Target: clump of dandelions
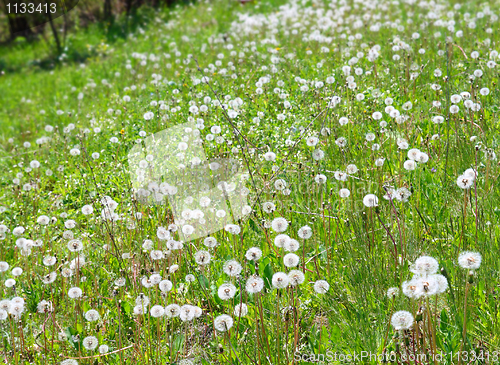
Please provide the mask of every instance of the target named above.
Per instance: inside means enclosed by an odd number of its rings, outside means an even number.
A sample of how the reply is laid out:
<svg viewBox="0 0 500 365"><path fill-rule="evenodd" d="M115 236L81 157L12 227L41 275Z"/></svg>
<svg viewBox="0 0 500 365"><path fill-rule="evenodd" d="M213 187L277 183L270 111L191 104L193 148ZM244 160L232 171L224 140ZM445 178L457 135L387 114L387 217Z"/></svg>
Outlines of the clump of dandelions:
<svg viewBox="0 0 500 365"><path fill-rule="evenodd" d="M411 280L403 282L402 289L403 294L410 298L417 299L434 295L440 294L446 291L448 287L448 281L443 275L435 273L439 270L439 264L437 260L429 256L420 256L411 266L409 270L415 274ZM388 295L390 297L389 292Z"/></svg>
<svg viewBox="0 0 500 365"><path fill-rule="evenodd" d="M465 190L471 188L475 181L478 175L476 170L472 169L467 169L464 173L457 178L457 184L460 188Z"/></svg>

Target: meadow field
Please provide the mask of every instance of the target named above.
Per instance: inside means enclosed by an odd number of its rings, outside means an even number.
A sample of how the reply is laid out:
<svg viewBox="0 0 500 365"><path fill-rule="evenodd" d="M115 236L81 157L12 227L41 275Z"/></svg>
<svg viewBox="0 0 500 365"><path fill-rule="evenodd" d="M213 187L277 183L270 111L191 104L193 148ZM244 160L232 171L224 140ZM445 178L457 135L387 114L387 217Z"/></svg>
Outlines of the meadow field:
<svg viewBox="0 0 500 365"><path fill-rule="evenodd" d="M69 32L63 53L52 59L46 42L0 45L0 263L0 354L4 364L68 365L121 364L190 365L235 364L500 364L500 193L499 142L500 1L392 0L264 0L247 2L210 0L175 7L145 10L140 21L122 37L107 37L95 26Z"/></svg>

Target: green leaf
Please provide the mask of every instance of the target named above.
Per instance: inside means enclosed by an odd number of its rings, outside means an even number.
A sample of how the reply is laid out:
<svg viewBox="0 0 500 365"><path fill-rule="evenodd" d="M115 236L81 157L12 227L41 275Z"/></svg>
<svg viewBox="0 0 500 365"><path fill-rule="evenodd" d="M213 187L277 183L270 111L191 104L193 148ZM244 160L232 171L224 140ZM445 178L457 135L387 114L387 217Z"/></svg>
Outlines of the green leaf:
<svg viewBox="0 0 500 365"><path fill-rule="evenodd" d="M208 290L210 284L208 280L204 275L200 274L198 279L200 284L203 289Z"/></svg>
<svg viewBox="0 0 500 365"><path fill-rule="evenodd" d="M272 281L273 271L271 264L272 263L268 263L265 267L263 273L263 277L265 286L267 289L271 289L272 285Z"/></svg>
<svg viewBox="0 0 500 365"><path fill-rule="evenodd" d="M249 224L252 230L257 233L260 233L260 230L256 223L251 219L249 219Z"/></svg>
<svg viewBox="0 0 500 365"><path fill-rule="evenodd" d="M79 351L80 349L80 341L75 341L73 340L73 336L75 336L79 334L78 331L71 327L67 327L65 331L67 337L69 342L70 342L75 349Z"/></svg>

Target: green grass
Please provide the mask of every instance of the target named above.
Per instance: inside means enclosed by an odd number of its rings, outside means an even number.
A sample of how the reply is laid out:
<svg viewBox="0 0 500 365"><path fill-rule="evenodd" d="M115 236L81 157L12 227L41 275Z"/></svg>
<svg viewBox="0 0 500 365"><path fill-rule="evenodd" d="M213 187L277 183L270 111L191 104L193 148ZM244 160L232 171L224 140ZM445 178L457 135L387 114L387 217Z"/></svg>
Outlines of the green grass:
<svg viewBox="0 0 500 365"><path fill-rule="evenodd" d="M10 45L0 51L6 73L0 79L1 206L0 221L8 230L1 235L0 258L11 266L0 274L0 300L20 296L26 303L19 321L10 315L0 323L2 335L1 354L9 364L58 364L70 357L82 364L182 364L186 358L197 364L292 364L313 356L338 354L331 364L340 364L339 355L396 353L401 364L403 351L429 354L435 348L444 355L438 364L458 364L457 351L476 351L476 364L496 364L500 340L498 299L500 232L500 195L498 153L499 112L498 67L489 68L490 52L498 49L498 20L491 20L485 5L472 1L455 10L450 2L440 2L439 16L448 22L447 12L454 11L455 30L451 33L428 18L428 7L381 0L373 11L366 3L348 2L350 9L320 1L248 3L213 1L156 12L145 8L131 34L107 37L103 26L97 24L68 35L66 59L45 70L35 60L50 60L52 50L44 43ZM238 223L242 231L235 236L222 229L213 235L220 244L208 250L198 238L161 260L152 260L144 240L153 240L153 249L168 250L165 242L157 238L157 228L173 223L172 206L140 204L133 196L128 154L138 140L187 121L204 119L203 148L209 158L235 158L252 173L248 183L253 212ZM450 286L443 294L413 300L400 293L392 300L385 293L411 279L410 265L423 254L435 257ZM269 283L274 273L291 271L282 262L286 251L274 245L275 231L267 224L279 216L290 222L285 233L299 241L299 270L306 272L304 284L277 290ZM135 299L143 292L153 305L188 304L201 307L204 313L192 322L134 314ZM404 309L415 316L421 306L430 308L423 321L400 334L389 325L392 313ZM86 265L69 277L61 275L78 254L69 250L67 230L82 241ZM458 255L466 250L482 253L482 264L468 285L468 271L457 264ZM154 272L173 282L174 288L164 296L156 286L144 288L140 280ZM450 113L450 96L467 91L482 108L469 111L460 100L458 114ZM118 222L102 220L100 197L108 195L117 202ZM428 154L429 160L410 172L403 166L412 147ZM114 353L98 357L98 350L85 350L82 339L94 335ZM254 273L264 278L265 286L260 295L247 294L244 283ZM408 202L384 200L388 186L410 190ZM234 325L228 332L214 331L214 319L223 313L234 317ZM472 167L479 175L469 190L458 188L457 178ZM244 266L240 277L229 277L222 268L230 258ZM234 298L222 301L216 290L227 281L237 288ZM200 248L211 252L212 260L205 268L195 263L194 255ZM239 116L231 118L204 97L208 97L228 104ZM257 265L245 259L246 250L257 246L264 252ZM398 122L385 111L387 97L405 119ZM19 237L43 242L26 255ZM345 171L351 163L359 168L344 181L336 179L335 171ZM312 283L324 279L331 285L326 294L315 293ZM363 53L351 71L352 81L342 70L359 51ZM222 141L205 139L212 126L221 126ZM239 302L248 304L248 316L239 318L232 313ZM43 300L51 301L55 311L39 314L36 306ZM5 285L15 267L23 268L14 288ZM378 196L378 207L368 208L362 202L367 193ZM68 297L68 288L80 286L84 296L77 301ZM307 224L313 231L311 239L299 239L298 230ZM90 308L98 311L101 319L91 323L83 316ZM248 14L255 26L241 29L240 14ZM473 30L464 19L466 12L475 16L482 11ZM412 51L394 50L395 37L408 44ZM55 282L45 285L41 278L51 272L58 273ZM209 107L194 116L189 101ZM376 44L381 46L374 63L366 57ZM277 179L285 180L289 193L274 187ZM36 222L41 215L55 218L46 226ZM41 261L54 255L58 262L49 268ZM273 202L277 210L266 214L263 202ZM263 158L269 150L277 154L274 163ZM365 357L357 363L375 365L379 361ZM83 215L83 205L93 205L94 213ZM425 332L425 344L416 343L417 333ZM334 95L342 98L338 105L327 107ZM27 229L20 237L12 232L18 225ZM398 148L399 137L408 141L408 149ZM325 153L321 160L312 159L317 148ZM314 180L319 173L328 177L323 185ZM467 304L467 325L464 337L464 300ZM445 117L442 125L432 122L436 114ZM484 73L471 82L469 76L479 69ZM308 146L308 137L318 137L317 146ZM351 191L348 198L339 198L341 188ZM166 110L150 103L161 100L168 106ZM68 218L77 222L74 228L64 227ZM377 31L369 29L378 22L386 24ZM123 288L114 284L118 278L126 279ZM373 112L382 112L382 120L374 120ZM26 170L34 159L41 166ZM499 3L491 1L488 6L494 12ZM238 107L232 103L238 97L244 102ZM375 133L374 141L367 140L366 133ZM187 273L196 276L193 282L186 281ZM481 88L489 88L489 95L480 95ZM177 272L168 272L171 265L179 265ZM209 84L198 81L209 75ZM338 146L342 136L347 145ZM341 126L342 116L350 121ZM463 38L454 34L463 29Z"/></svg>

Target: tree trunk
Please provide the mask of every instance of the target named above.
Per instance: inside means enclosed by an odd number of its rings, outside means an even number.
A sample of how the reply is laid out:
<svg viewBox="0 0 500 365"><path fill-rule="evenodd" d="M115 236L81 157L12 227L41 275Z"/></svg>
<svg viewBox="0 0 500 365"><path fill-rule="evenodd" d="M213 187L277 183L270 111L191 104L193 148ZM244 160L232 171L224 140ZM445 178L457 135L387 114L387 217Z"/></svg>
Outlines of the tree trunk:
<svg viewBox="0 0 500 365"><path fill-rule="evenodd" d="M18 36L23 36L27 38L33 38L34 34L31 28L28 17L22 14L7 14L8 9L6 4L6 0L2 0L4 11L8 20L9 29L10 35L11 40L13 40Z"/></svg>
<svg viewBox="0 0 500 365"><path fill-rule="evenodd" d="M53 33L57 48L57 53L60 54L62 50L61 45L59 38L59 36L53 22L52 16L50 12L47 12L47 17L48 15L49 22L52 32Z"/></svg>
<svg viewBox="0 0 500 365"><path fill-rule="evenodd" d="M104 3L104 19L108 20L109 19L111 18L112 14L111 0L105 0Z"/></svg>

